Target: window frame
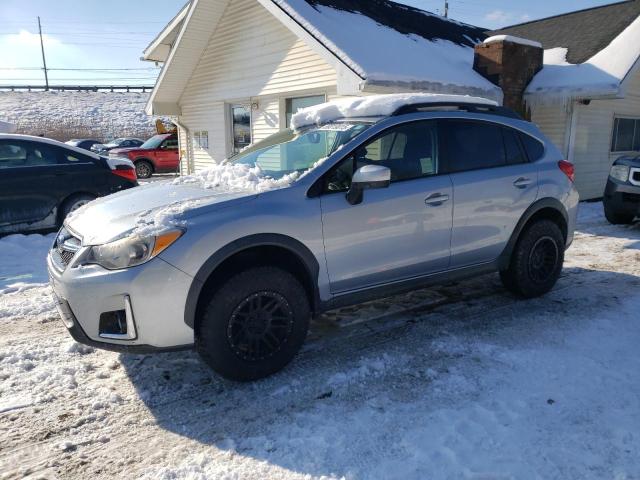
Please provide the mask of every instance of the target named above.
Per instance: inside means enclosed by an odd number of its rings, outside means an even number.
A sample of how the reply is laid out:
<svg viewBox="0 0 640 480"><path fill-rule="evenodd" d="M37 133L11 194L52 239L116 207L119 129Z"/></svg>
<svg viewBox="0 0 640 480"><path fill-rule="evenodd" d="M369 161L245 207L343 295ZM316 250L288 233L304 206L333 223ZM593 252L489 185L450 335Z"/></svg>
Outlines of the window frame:
<svg viewBox="0 0 640 480"><path fill-rule="evenodd" d="M226 156L230 158L240 153L245 149L252 145L254 137L253 127L254 125L254 112L251 103L236 102L234 103L228 103L227 113L229 120L228 129L227 127L229 138L229 150L231 154ZM249 113L249 141L246 147L236 150L235 133L234 127L235 123L234 109L240 109L238 108L246 109Z"/></svg>
<svg viewBox="0 0 640 480"><path fill-rule="evenodd" d="M282 117L281 128L286 129L290 128L290 125L288 115L288 108L289 102L292 102L293 100L309 98L318 97L323 97L323 101L315 105L318 105L327 102L327 95L326 91L321 93L309 94L303 95L286 97L283 99L282 110L283 113ZM291 112L291 118L297 112Z"/></svg>
<svg viewBox="0 0 640 480"><path fill-rule="evenodd" d="M614 115L610 146L610 154L622 154L640 151L640 117L638 117L627 115ZM631 140L631 150L617 150L618 139L617 134L618 134L619 120L628 120L633 121L634 129ZM633 149L637 144L638 150Z"/></svg>

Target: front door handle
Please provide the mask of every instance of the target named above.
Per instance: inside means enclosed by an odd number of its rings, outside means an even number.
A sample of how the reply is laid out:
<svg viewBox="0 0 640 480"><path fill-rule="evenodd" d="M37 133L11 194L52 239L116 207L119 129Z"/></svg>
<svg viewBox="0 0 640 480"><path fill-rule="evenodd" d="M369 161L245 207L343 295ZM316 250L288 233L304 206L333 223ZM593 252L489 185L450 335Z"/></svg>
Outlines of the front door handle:
<svg viewBox="0 0 640 480"><path fill-rule="evenodd" d="M528 178L524 177L519 178L513 182L513 185L517 188L523 189L531 185L532 184L532 180Z"/></svg>
<svg viewBox="0 0 640 480"><path fill-rule="evenodd" d="M449 200L450 196L446 194L436 193L431 195L425 199L425 204L428 206L440 206Z"/></svg>

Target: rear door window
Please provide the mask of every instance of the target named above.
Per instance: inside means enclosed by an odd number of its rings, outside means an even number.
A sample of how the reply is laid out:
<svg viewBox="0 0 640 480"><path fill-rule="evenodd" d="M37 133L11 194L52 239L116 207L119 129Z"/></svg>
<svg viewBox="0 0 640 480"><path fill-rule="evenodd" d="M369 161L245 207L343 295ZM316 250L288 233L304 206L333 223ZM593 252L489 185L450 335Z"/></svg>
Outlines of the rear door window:
<svg viewBox="0 0 640 480"><path fill-rule="evenodd" d="M443 161L443 167L449 173L453 173L505 166L507 165L504 140L503 141L502 127L496 124L478 121L454 120L440 120L440 148Z"/></svg>
<svg viewBox="0 0 640 480"><path fill-rule="evenodd" d="M519 133L520 137L530 162L534 162L538 160L544 156L545 147L541 142L529 135L524 133Z"/></svg>
<svg viewBox="0 0 640 480"><path fill-rule="evenodd" d="M513 165L525 163L529 160L528 159L524 151L520 141L518 132L515 131L509 128L503 128L503 132L505 147L506 161L508 165Z"/></svg>

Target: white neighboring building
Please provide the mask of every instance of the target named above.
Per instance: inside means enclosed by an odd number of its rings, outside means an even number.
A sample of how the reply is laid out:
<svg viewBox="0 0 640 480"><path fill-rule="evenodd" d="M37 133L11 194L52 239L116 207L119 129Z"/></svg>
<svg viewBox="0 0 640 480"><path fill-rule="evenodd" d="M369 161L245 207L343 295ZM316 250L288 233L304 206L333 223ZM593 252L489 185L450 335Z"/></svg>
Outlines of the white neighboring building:
<svg viewBox="0 0 640 480"><path fill-rule="evenodd" d="M532 110L532 118L576 167L576 183L582 199L600 198L603 194L611 164L620 156L640 153L640 0L632 0L557 16L502 29L492 33L523 37L540 42L545 50L543 70L537 74L526 90L525 98Z"/></svg>
<svg viewBox="0 0 640 480"><path fill-rule="evenodd" d="M487 36L481 29L451 21L417 9L391 2L320 0L193 0L187 10L180 13L145 51L146 58L166 62L148 104L147 114L172 116L179 127L183 174L193 172L225 159L249 144L287 127L292 114L300 107L321 103L335 97L389 92L418 91L475 95L501 101L502 91L473 70L473 45Z"/></svg>

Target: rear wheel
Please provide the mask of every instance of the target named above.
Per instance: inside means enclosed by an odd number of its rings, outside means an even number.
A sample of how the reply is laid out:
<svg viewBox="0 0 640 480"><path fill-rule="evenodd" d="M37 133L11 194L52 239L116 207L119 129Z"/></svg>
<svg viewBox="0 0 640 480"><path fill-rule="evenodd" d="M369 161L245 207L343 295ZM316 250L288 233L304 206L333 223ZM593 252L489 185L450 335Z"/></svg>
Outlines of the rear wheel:
<svg viewBox="0 0 640 480"><path fill-rule="evenodd" d="M635 218L634 214L623 213L617 212L613 209L605 204L604 211L606 219L612 224L631 224Z"/></svg>
<svg viewBox="0 0 640 480"><path fill-rule="evenodd" d="M67 216L71 213L77 210L88 203L94 200L96 197L86 194L77 194L79 195L74 195L66 200L62 206L60 212L60 223L62 223Z"/></svg>
<svg viewBox="0 0 640 480"><path fill-rule="evenodd" d="M521 235L512 254L509 267L505 270L500 272L502 282L507 289L516 294L526 298L533 298L544 294L551 290L556 283L562 270L564 259L564 237L557 224L549 220L539 220L527 227Z"/></svg>
<svg viewBox="0 0 640 480"><path fill-rule="evenodd" d="M311 314L306 292L298 280L288 272L275 267L257 267L237 274L229 280L212 295L201 316L196 340L197 350L205 362L215 371L227 379L242 381L256 380L272 374L284 368L298 352L305 340Z"/></svg>
<svg viewBox="0 0 640 480"><path fill-rule="evenodd" d="M154 172L153 165L149 162L145 160L140 160L135 162L136 174L138 178L145 179L150 178Z"/></svg>

